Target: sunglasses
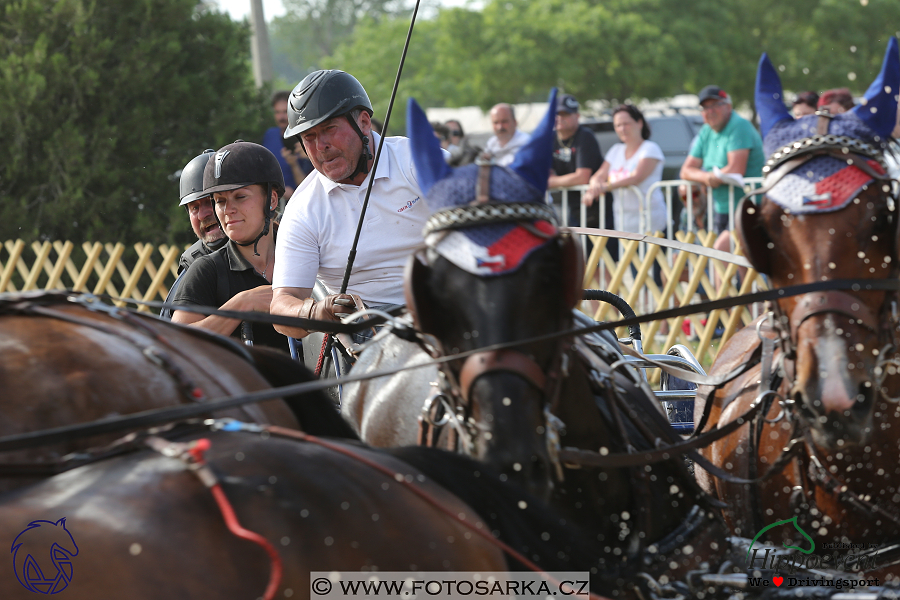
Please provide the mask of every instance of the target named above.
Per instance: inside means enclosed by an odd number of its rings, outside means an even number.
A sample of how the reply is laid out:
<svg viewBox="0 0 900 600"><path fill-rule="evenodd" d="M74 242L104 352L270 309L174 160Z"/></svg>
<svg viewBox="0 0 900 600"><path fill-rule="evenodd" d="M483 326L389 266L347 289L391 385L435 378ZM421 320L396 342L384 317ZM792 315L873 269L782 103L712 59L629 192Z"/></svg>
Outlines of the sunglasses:
<svg viewBox="0 0 900 600"><path fill-rule="evenodd" d="M450 130L449 133L450 136L462 137L462 132L459 130Z"/></svg>

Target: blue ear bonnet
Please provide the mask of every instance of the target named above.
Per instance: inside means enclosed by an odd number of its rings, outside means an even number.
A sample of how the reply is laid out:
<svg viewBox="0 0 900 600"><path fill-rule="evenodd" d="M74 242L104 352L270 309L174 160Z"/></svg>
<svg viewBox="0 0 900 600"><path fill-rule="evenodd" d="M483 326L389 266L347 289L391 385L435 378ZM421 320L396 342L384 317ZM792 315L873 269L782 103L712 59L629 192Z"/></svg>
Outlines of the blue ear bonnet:
<svg viewBox="0 0 900 600"><path fill-rule="evenodd" d="M859 140L877 148L883 148L896 123L900 82L900 56L897 39L892 37L888 43L880 72L869 87L859 105L848 112L836 115L830 120L828 134L847 137ZM784 104L784 96L779 75L766 54L763 54L759 63L755 91L755 101L764 142L764 152L769 156L792 143L816 135L816 127L819 117L812 114L794 121Z"/></svg>
<svg viewBox="0 0 900 600"><path fill-rule="evenodd" d="M476 187L480 167L473 164L454 169L453 174L437 182L427 194L427 202L430 210L434 212L445 209L468 204L476 200ZM543 193L508 168L495 165L491 167L489 194L492 202L531 202L542 203L544 199Z"/></svg>
<svg viewBox="0 0 900 600"><path fill-rule="evenodd" d="M764 139L763 148L767 157L796 141L815 136L819 117L815 115L808 115L798 119L783 120L774 125ZM886 145L887 139L877 134L853 112L848 112L836 115L830 121L828 133L832 135L844 136L862 141L878 148Z"/></svg>

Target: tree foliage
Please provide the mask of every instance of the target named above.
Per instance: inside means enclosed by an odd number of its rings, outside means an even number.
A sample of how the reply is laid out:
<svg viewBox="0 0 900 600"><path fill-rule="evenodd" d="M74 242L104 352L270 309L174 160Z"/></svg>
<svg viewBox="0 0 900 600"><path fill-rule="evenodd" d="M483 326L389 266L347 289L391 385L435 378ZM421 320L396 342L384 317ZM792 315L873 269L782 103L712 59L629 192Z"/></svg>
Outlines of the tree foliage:
<svg viewBox="0 0 900 600"><path fill-rule="evenodd" d="M728 90L738 102L752 101L756 64L764 50L781 70L786 89L796 91L848 86L857 94L864 92L880 65L888 37L900 27L900 3L895 0L694 0L688 4L680 0L488 0L482 9L449 8L417 23L400 88L400 99L413 95L425 106L490 106L498 102L524 102L544 99L550 87L559 86L583 99L627 100L656 99L696 91L713 82ZM374 22L361 21L354 35L345 39L322 64L351 72L363 82L376 105L386 107L408 22L389 18ZM391 121L399 126L403 115L395 115Z"/></svg>
<svg viewBox="0 0 900 600"><path fill-rule="evenodd" d="M357 25L361 23L377 23L398 18L407 19L414 4L413 0L284 0L286 15L273 20L271 27L275 62L287 63L286 73L290 75L299 74L301 78L314 70L321 68L325 58L331 56L342 43L355 38ZM435 10L436 0L424 0L425 10Z"/></svg>
<svg viewBox="0 0 900 600"><path fill-rule="evenodd" d="M172 175L206 147L218 147L237 138L258 139L270 117L263 96L254 89L249 63L249 28L222 14L205 10L196 0L4 0L0 34L0 126L5 142L0 148L0 238L130 241L189 241L191 236L183 210L178 208L178 181Z"/></svg>

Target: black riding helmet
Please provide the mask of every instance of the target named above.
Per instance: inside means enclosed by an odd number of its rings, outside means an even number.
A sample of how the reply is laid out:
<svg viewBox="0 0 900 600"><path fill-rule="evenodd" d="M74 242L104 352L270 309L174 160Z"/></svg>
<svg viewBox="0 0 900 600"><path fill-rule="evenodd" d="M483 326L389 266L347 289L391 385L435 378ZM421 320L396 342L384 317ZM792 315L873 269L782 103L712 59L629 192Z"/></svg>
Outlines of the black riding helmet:
<svg viewBox="0 0 900 600"><path fill-rule="evenodd" d="M209 195L203 188L204 169L211 155L216 151L212 149L206 149L199 155L191 160L182 170L180 177L180 202L179 206L183 206L189 203Z"/></svg>
<svg viewBox="0 0 900 600"><path fill-rule="evenodd" d="M288 126L283 134L285 138L294 138L302 143L301 134L327 120L339 116L344 115L362 140L363 149L351 179L359 173L368 173L368 163L373 157L369 149L369 137L363 134L350 113L355 109L366 110L371 117L373 109L366 91L357 79L348 73L338 70L320 70L312 73L303 79L293 90L288 100Z"/></svg>
<svg viewBox="0 0 900 600"><path fill-rule="evenodd" d="M264 185L266 190L264 209L264 226L259 235L251 242L244 243L234 242L242 246L254 245L254 254L258 255L257 246L259 240L268 233L272 214L270 206L272 189L277 190L279 198L285 191L284 180L280 165L272 152L258 144L239 140L221 148L208 160L203 172L203 194L210 195L216 192L230 191L256 184Z"/></svg>

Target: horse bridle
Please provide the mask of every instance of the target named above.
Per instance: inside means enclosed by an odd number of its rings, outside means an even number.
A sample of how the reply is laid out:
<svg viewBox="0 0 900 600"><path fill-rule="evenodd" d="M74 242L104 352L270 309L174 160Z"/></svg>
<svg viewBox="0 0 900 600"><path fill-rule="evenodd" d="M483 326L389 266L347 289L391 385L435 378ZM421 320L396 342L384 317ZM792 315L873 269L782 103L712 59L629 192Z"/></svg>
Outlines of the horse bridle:
<svg viewBox="0 0 900 600"><path fill-rule="evenodd" d="M453 428L462 439L462 445L468 453L471 449L471 436L476 433L477 425L470 422L471 390L476 380L485 374L501 372L514 373L541 391L547 403L545 412L549 431L550 419L549 410L557 401L561 386L561 372L565 362L564 339L560 338L550 367L546 370L530 355L520 350L512 348L479 352L467 357L456 375L448 363L440 365L441 380L435 384L440 389L426 401L420 421L419 442L426 445L435 443L437 437L429 427L439 427L455 419L463 423L468 432L462 432L458 421ZM514 223L547 240L561 240L561 244L575 246L571 238L560 233L555 211L547 204L492 202L489 194L491 163L481 163L476 184L476 199L468 205L456 206L436 212L426 223L424 234L428 248L434 250L434 234L480 225ZM420 320L412 289L411 276L405 279L407 306L418 327ZM557 233L547 234L531 225L535 221L547 221L554 225ZM438 422L434 418L439 401L448 414ZM581 288L581 278L576 275L577 287ZM427 258L423 259L413 258L428 264ZM564 252L564 257L568 257L572 252ZM433 348L431 354L442 350ZM451 439L450 443L455 445L457 440Z"/></svg>

